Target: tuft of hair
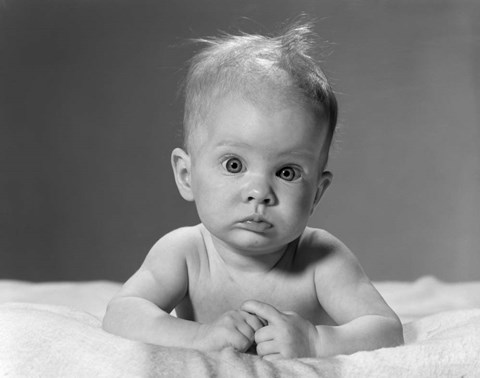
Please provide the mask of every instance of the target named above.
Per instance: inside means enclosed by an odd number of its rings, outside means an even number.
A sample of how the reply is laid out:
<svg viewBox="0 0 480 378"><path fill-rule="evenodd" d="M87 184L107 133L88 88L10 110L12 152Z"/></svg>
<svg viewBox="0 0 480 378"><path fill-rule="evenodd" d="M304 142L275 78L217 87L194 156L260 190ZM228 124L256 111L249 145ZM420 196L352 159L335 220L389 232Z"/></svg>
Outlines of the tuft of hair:
<svg viewBox="0 0 480 378"><path fill-rule="evenodd" d="M326 143L329 148L336 126L338 109L335 95L323 71L313 55L318 47L318 37L312 32L313 27L311 22L297 22L290 25L277 35L271 36L244 33L239 35L223 34L217 37L193 40L204 46L191 60L184 87L185 102L184 121L184 143L187 150L191 148L191 135L193 130L204 122L211 108L219 98L231 93L239 94L253 100L262 100L257 97L266 94L265 90L274 89L275 92L294 93L302 101L311 105L322 121L327 121L328 129Z"/></svg>

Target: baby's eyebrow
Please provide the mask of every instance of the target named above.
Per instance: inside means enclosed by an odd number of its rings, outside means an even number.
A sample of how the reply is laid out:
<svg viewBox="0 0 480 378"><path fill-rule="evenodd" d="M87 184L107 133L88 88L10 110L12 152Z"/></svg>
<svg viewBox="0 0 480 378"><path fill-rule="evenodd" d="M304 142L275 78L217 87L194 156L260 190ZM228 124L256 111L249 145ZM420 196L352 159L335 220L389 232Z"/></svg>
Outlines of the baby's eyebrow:
<svg viewBox="0 0 480 378"><path fill-rule="evenodd" d="M290 151L286 151L280 155L297 155L303 157L311 158L315 156L315 155L312 151L306 150L288 150Z"/></svg>
<svg viewBox="0 0 480 378"><path fill-rule="evenodd" d="M292 148L294 149L282 151L276 154L277 157L282 158L294 157L295 158L305 160L314 160L317 156L315 152L308 150L300 149L296 149ZM254 147L248 143L237 141L233 141L227 140L229 141L221 141L217 143L215 147L220 148L226 147L228 148L232 147L237 148L248 150ZM264 150L264 151L268 151L268 148Z"/></svg>
<svg viewBox="0 0 480 378"><path fill-rule="evenodd" d="M253 147L249 144L244 142L229 140L223 140L225 141L221 141L216 144L217 147Z"/></svg>
<svg viewBox="0 0 480 378"><path fill-rule="evenodd" d="M237 147L252 148L254 147L250 144L245 142L239 141L227 140L223 140L225 141L221 141L216 144L217 147ZM310 157L315 155L315 153L314 152L307 149L299 149L293 148L291 149L286 149L285 151L281 151L278 155L299 155L306 156Z"/></svg>
<svg viewBox="0 0 480 378"><path fill-rule="evenodd" d="M317 156L316 152L310 150L296 149L290 149L292 150L287 150L280 153L278 155L279 158L291 158L300 159L304 161L312 161L316 160Z"/></svg>

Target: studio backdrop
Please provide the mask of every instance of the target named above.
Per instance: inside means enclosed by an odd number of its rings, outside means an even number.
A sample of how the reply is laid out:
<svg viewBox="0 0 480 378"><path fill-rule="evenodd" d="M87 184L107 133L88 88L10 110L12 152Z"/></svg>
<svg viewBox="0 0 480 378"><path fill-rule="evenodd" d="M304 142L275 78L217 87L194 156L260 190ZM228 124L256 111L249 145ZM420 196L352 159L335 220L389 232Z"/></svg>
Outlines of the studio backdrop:
<svg viewBox="0 0 480 378"><path fill-rule="evenodd" d="M175 186L170 165L170 151L181 144L182 98L178 91L194 48L188 39L242 30L248 32L274 33L284 22L304 12L317 20L315 29L325 43L321 46L324 69L336 89L340 107L339 127L329 165L335 178L309 224L324 228L343 240L356 253L371 279L408 280L428 274L450 281L480 278L480 3L472 0L412 1L214 0L210 1L88 0L4 0L0 2L0 277L38 281L107 279L123 281L132 274L157 238L176 227L198 223L194 205L183 201Z"/></svg>

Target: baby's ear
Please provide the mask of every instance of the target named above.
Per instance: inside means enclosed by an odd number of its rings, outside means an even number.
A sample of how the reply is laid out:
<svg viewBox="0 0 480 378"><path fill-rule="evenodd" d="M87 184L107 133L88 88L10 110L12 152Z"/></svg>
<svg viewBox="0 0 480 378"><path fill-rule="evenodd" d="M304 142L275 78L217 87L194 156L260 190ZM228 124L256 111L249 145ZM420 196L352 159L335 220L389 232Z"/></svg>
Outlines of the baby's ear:
<svg viewBox="0 0 480 378"><path fill-rule="evenodd" d="M321 176L319 182L311 211L311 215L313 213L317 205L319 204L320 200L328 187L331 183L333 178L333 174L332 173L328 171L324 171Z"/></svg>
<svg viewBox="0 0 480 378"><path fill-rule="evenodd" d="M181 195L185 200L193 202L194 198L191 186L191 160L189 155L183 149L179 148L175 148L172 153L171 157L171 161L177 187Z"/></svg>

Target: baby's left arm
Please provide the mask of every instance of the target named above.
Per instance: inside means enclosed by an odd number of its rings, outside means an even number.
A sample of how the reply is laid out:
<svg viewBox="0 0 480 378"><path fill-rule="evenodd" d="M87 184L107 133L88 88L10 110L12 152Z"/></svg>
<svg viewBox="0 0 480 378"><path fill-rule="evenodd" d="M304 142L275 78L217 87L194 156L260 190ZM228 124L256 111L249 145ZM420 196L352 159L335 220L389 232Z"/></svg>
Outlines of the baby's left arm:
<svg viewBox="0 0 480 378"><path fill-rule="evenodd" d="M338 326L316 326L319 337L317 348L317 355L326 356L338 354L349 354L364 350L372 350L385 347L393 347L403 344L403 330L402 325L398 317L385 301L369 280L353 253L340 241L324 231L317 230L315 234L317 241L313 237L313 243L328 251L324 258L316 264L315 275L315 283L318 301Z"/></svg>
<svg viewBox="0 0 480 378"><path fill-rule="evenodd" d="M370 350L401 345L403 341L402 325L397 317L368 279L353 254L340 241L320 230L319 241L308 247L315 249L320 248L325 252L315 263L315 285L318 299L323 308L339 326L315 325L293 312L282 312L268 304L256 301L247 301L241 308L266 320L269 325L257 331L255 335L258 354L268 359L300 357L324 357L339 354L349 354L362 350Z"/></svg>

